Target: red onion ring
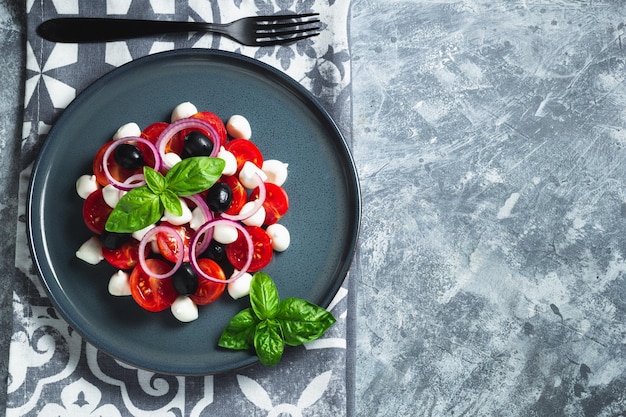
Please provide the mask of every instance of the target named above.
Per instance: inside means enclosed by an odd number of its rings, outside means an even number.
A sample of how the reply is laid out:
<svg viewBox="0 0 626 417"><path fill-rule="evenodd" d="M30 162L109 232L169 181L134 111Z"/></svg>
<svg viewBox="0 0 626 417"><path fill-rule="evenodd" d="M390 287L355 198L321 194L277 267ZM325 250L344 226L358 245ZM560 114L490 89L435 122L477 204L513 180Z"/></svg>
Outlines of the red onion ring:
<svg viewBox="0 0 626 417"><path fill-rule="evenodd" d="M190 263L199 277L218 283L227 284L236 280L246 273L252 261L254 250L253 242L249 233L241 224L230 220L222 219L219 219L208 222L198 230L192 242L190 252ZM226 280L222 280L205 274L199 267L196 256L196 246L199 238L210 229L218 225L228 225L236 228L241 231L248 246L248 250L246 262L242 268L230 278Z"/></svg>
<svg viewBox="0 0 626 417"><path fill-rule="evenodd" d="M213 149L210 155L212 157L216 157L221 147L220 138L217 132L212 125L201 119L190 117L177 120L168 125L160 134L156 141L156 147L163 162L164 168L169 170L172 167L166 162L164 157L165 153L165 148L173 136L177 133L185 129L200 129L208 132L211 140L213 141Z"/></svg>
<svg viewBox="0 0 626 417"><path fill-rule="evenodd" d="M145 179L138 182L127 182L128 180L121 182L113 177L108 167L108 161L115 148L121 144L129 142L138 142L147 146L153 154L155 159L154 169L158 172L161 168L162 161L158 150L154 144L145 138L130 136L132 137L126 137L115 140L106 150L103 156L103 164L102 164L104 173L108 181L115 187L124 191L128 191L134 188L145 185ZM135 177L134 174L131 178Z"/></svg>
<svg viewBox="0 0 626 417"><path fill-rule="evenodd" d="M260 209L264 202L266 197L266 189L265 184L260 176L257 173L258 182L259 194L252 207L252 209L246 210L246 212L241 211L236 215L232 215L225 213L221 213L221 218L233 221L242 221L251 217Z"/></svg>
<svg viewBox="0 0 626 417"><path fill-rule="evenodd" d="M159 225L149 230L142 238L139 245L139 263L142 269L151 276L158 279L163 279L171 276L179 269L183 262L184 254L184 250L182 250L184 244L182 238L176 230L171 227ZM178 254L176 263L171 270L164 274L156 274L148 268L146 261L145 252L146 247L150 242L151 238L158 233L165 233L173 237L177 244L181 249Z"/></svg>

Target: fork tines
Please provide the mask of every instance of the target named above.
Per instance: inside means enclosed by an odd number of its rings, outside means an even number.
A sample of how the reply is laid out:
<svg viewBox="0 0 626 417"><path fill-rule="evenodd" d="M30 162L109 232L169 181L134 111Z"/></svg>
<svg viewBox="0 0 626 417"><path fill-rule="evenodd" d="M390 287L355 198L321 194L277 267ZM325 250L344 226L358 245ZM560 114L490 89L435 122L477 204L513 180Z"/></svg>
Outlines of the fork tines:
<svg viewBox="0 0 626 417"><path fill-rule="evenodd" d="M319 13L307 13L303 14L281 15L260 17L257 20L257 41L271 39L273 43L282 43L291 42L312 37L318 35L321 28L319 16Z"/></svg>

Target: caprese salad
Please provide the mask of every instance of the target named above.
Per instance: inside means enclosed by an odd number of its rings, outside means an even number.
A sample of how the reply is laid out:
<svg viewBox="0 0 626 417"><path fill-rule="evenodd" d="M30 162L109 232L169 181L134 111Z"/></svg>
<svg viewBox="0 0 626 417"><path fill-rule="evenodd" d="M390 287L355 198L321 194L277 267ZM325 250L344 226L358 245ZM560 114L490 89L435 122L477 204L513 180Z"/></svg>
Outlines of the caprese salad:
<svg viewBox="0 0 626 417"><path fill-rule="evenodd" d="M85 225L95 234L76 251L77 258L94 265L104 260L115 269L107 287L113 296L130 296L144 309L155 312L169 308L178 320L189 323L198 317L198 306L212 303L226 291L235 299L249 295L252 274L270 263L275 252L285 251L290 245L290 233L279 221L289 209L289 199L283 185L287 178L287 163L273 159L266 159L252 140L251 125L243 115L233 115L225 123L214 113L197 109L192 103L184 102L175 107L168 122L156 122L142 129L134 121L121 126L109 141L102 145L93 160L93 172L76 179L76 191L83 200L82 213Z"/></svg>

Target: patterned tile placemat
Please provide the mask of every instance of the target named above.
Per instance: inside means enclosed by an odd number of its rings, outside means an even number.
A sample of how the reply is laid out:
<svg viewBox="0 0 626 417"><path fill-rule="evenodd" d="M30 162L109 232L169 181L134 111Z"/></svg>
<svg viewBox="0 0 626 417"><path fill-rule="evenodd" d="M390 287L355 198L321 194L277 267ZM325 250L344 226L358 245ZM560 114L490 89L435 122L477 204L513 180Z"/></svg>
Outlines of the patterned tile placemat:
<svg viewBox="0 0 626 417"><path fill-rule="evenodd" d="M48 131L64 108L87 86L102 75L138 57L175 48L212 48L232 51L258 59L279 69L298 81L313 93L329 111L345 134L350 140L350 59L347 35L349 1L327 0L288 1L282 0L188 0L184 1L166 0L60 0L38 1L27 2L28 23L27 27L25 105L20 182L20 197L16 257L16 282L13 295L14 327L10 350L7 416L105 415L110 416L253 416L341 416L350 414L354 373L352 325L355 292L349 288L356 272L354 267L330 307L338 322L319 340L301 347L288 349L279 367L268 369L259 365L223 375L196 377L161 375L129 367L100 352L75 333L53 308L34 271L26 240L25 200L30 171ZM249 15L319 12L325 29L320 36L287 46L258 48L244 47L229 40L207 34L135 40L94 45L59 44L44 41L35 34L35 27L44 20L59 16L107 16L225 22Z"/></svg>

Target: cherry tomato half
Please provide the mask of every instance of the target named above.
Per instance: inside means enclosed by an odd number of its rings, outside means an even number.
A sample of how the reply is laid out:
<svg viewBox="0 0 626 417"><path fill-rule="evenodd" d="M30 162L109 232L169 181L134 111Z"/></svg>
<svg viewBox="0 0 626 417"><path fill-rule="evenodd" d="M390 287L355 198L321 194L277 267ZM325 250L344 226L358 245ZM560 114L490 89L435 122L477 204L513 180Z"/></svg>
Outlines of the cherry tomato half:
<svg viewBox="0 0 626 417"><path fill-rule="evenodd" d="M177 261L181 248L179 248L174 238L167 233L156 233L156 240L159 251L163 257L169 261L174 263ZM194 232L188 224L184 225L173 225L167 222L162 222L161 225L168 226L176 230L183 240L183 262L189 262L189 257L190 245Z"/></svg>
<svg viewBox="0 0 626 417"><path fill-rule="evenodd" d="M266 213L264 224L267 225L275 224L288 211L289 205L288 195L282 187L272 183L265 183L266 195L263 205ZM259 189L257 186L250 195L250 201L253 201L258 198L259 193Z"/></svg>
<svg viewBox="0 0 626 417"><path fill-rule="evenodd" d="M93 232L100 235L104 230L106 222L113 209L105 202L102 193L102 189L98 189L90 194L84 201L82 213L83 219L87 227Z"/></svg>
<svg viewBox="0 0 626 417"><path fill-rule="evenodd" d="M109 249L105 247L102 248L102 254L106 261L114 267L118 269L132 269L139 263L139 241L135 239L130 239L117 249ZM149 250L146 246L146 255Z"/></svg>
<svg viewBox="0 0 626 417"><path fill-rule="evenodd" d="M215 129L218 134L220 138L220 143L222 144L226 143L227 137L227 131L224 122L215 114L211 112L206 111L202 111L193 115L192 117L201 119L211 125Z"/></svg>
<svg viewBox="0 0 626 417"><path fill-rule="evenodd" d="M241 183L236 176L222 176L222 178L218 181L226 184L231 188L232 192L232 199L230 207L224 212L231 215L237 215L241 209L245 204L247 200L247 193L245 187Z"/></svg>
<svg viewBox="0 0 626 417"><path fill-rule="evenodd" d="M159 137L163 130L169 126L169 123L163 122L156 122L146 127L142 132L140 136L156 144ZM165 153L171 153L181 154L183 147L183 137L178 132L168 142L165 147Z"/></svg>
<svg viewBox="0 0 626 417"><path fill-rule="evenodd" d="M141 307L149 311L156 312L164 310L171 306L178 294L173 285L171 277L159 279L152 276L148 273L138 264L133 270L130 276L129 281L132 297ZM157 259L147 259L146 263L149 269L154 273L159 274L163 274L170 270L171 266L164 261Z"/></svg>
<svg viewBox="0 0 626 417"><path fill-rule="evenodd" d="M225 149L232 153L235 157L237 162L237 172L239 172L247 160L253 163L258 167L262 168L264 159L260 151L256 145L249 140L240 138L238 139L234 139L230 141L225 145Z"/></svg>
<svg viewBox="0 0 626 417"><path fill-rule="evenodd" d="M271 239L263 228L255 226L245 226L252 240L254 249L251 263L248 269L249 272L255 272L267 266L271 260L273 255L273 251ZM247 259L248 245L242 233L238 230L238 237L236 241L226 246L226 254L229 261L235 268L241 270L245 265Z"/></svg>
<svg viewBox="0 0 626 417"><path fill-rule="evenodd" d="M191 300L200 305L205 305L214 302L224 291L226 287L226 284L221 284L199 277L198 278L198 288L194 294L190 296ZM207 275L222 280L226 280L225 274L220 266L213 260L206 258L202 258L197 260L199 268Z"/></svg>
<svg viewBox="0 0 626 417"><path fill-rule="evenodd" d="M94 158L92 168L97 181L100 185L105 186L109 184L109 181L104 171L104 155L109 147L115 142L110 140L100 147ZM119 181L123 181L132 175L142 173L143 171L143 167L133 170L129 170L122 167L117 164L112 154L107 162L107 166L111 175L112 176ZM138 143L137 146L141 151L145 161L150 166L154 166L155 161L152 151L144 144Z"/></svg>

